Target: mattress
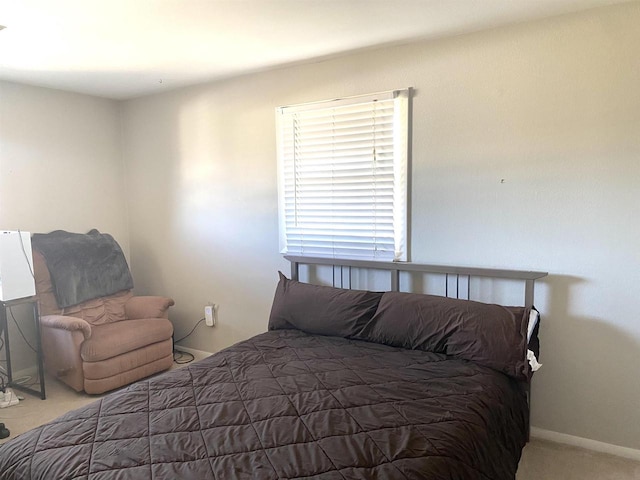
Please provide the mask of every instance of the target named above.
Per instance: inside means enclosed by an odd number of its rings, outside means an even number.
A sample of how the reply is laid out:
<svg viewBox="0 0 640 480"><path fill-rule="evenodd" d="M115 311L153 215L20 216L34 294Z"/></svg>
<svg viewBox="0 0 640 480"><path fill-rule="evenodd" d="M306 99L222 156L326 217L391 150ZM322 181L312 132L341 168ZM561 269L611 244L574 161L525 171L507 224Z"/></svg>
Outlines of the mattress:
<svg viewBox="0 0 640 480"><path fill-rule="evenodd" d="M526 438L527 401L520 382L502 373L472 362L436 353L286 329L271 331L248 339L197 363L137 383L24 434L0 447L0 471L4 480L31 479L79 479L102 480L143 479L289 479L322 480L345 479L513 479Z"/></svg>

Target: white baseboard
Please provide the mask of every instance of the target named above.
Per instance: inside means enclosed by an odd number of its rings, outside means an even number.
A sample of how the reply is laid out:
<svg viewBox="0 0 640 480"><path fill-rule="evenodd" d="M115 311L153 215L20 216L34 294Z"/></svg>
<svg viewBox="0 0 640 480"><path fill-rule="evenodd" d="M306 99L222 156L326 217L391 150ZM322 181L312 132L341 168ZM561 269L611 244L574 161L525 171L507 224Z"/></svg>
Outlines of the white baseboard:
<svg viewBox="0 0 640 480"><path fill-rule="evenodd" d="M18 371L12 372L12 377L14 381L19 379L23 377L32 377L37 378L38 372L37 366L30 366L30 367ZM2 370L6 373L5 369L3 367Z"/></svg>
<svg viewBox="0 0 640 480"><path fill-rule="evenodd" d="M194 355L197 355L203 358L207 357L213 354L213 352L209 352L190 348L186 347L176 344L175 347L176 348L187 353L190 353Z"/></svg>
<svg viewBox="0 0 640 480"><path fill-rule="evenodd" d="M531 427L530 433L532 438L536 438L553 442L582 448L634 460L640 460L640 450L615 445L590 439L570 435L543 429L535 427Z"/></svg>

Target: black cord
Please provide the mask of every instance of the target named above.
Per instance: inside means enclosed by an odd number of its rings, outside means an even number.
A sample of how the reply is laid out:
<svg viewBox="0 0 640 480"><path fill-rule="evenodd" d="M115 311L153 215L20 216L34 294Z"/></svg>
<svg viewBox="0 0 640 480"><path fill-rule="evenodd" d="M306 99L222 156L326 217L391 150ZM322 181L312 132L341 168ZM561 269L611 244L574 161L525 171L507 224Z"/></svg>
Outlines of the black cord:
<svg viewBox="0 0 640 480"><path fill-rule="evenodd" d="M37 353L37 351L29 342L26 338L19 325L13 313L12 308L13 307L9 307L9 311L14 322L20 334L25 342L33 352Z"/></svg>
<svg viewBox="0 0 640 480"><path fill-rule="evenodd" d="M204 321L205 321L205 318L203 318L199 320L188 334L174 341L174 345L176 343L178 343L192 335L198 326Z"/></svg>
<svg viewBox="0 0 640 480"><path fill-rule="evenodd" d="M173 361L177 364L186 364L192 362L195 358L193 354L186 352L178 350L174 348L173 353ZM179 342L187 338L194 333L196 329L206 318L202 318L196 323L190 332L186 335L174 341L174 345Z"/></svg>
<svg viewBox="0 0 640 480"><path fill-rule="evenodd" d="M178 350L174 350L173 353L173 359L176 364L186 364L191 362L194 361L195 357L193 354L186 352ZM186 359L183 357L187 357Z"/></svg>

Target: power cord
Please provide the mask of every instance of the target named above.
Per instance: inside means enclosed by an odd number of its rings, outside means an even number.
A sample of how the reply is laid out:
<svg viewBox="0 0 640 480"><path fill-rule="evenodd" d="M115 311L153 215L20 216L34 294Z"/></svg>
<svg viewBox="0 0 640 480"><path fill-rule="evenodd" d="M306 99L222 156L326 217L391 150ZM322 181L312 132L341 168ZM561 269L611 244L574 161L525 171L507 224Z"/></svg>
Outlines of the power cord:
<svg viewBox="0 0 640 480"><path fill-rule="evenodd" d="M173 354L173 361L177 364L181 365L182 364L186 364L192 362L195 358L193 354L179 350L174 349Z"/></svg>
<svg viewBox="0 0 640 480"><path fill-rule="evenodd" d="M186 364L192 362L195 358L193 354L179 350L174 348L173 353L173 361L177 364ZM179 342L187 338L194 333L197 328L206 318L202 318L196 323L190 332L186 335L174 341L174 345Z"/></svg>
<svg viewBox="0 0 640 480"><path fill-rule="evenodd" d="M196 323L190 332L186 335L174 341L174 343L178 343L192 335L196 329L201 323L205 321L205 318L202 318Z"/></svg>

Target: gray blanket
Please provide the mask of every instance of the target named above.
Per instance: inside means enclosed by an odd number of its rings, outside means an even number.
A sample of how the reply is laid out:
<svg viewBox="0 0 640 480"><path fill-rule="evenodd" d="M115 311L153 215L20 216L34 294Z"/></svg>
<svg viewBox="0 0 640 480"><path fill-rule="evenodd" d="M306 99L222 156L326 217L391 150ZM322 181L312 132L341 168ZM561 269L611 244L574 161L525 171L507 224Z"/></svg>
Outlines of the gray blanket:
<svg viewBox="0 0 640 480"><path fill-rule="evenodd" d="M45 259L50 273L56 299L59 307L63 308L81 303L85 301L113 294L119 291L133 289L133 281L125 257L120 247L111 235L101 233L95 229L85 234L78 234L59 230L46 234L34 234L32 238L32 247L41 252Z"/></svg>

